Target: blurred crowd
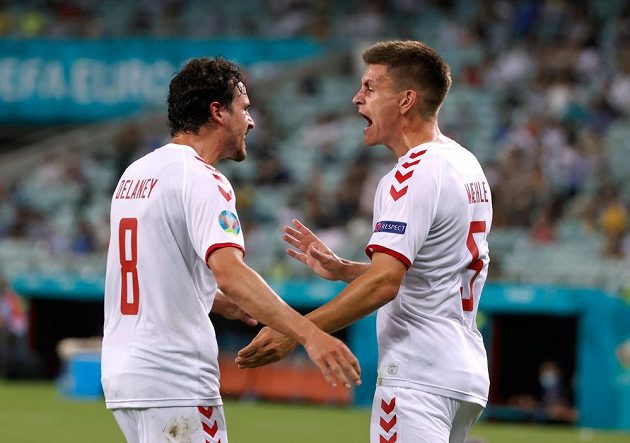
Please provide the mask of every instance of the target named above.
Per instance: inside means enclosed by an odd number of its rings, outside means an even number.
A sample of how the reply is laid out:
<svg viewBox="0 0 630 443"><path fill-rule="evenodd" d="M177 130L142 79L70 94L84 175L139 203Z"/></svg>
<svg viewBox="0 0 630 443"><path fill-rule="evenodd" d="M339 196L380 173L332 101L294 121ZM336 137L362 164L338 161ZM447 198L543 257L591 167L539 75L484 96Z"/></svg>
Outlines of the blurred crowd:
<svg viewBox="0 0 630 443"><path fill-rule="evenodd" d="M175 0L125 3L128 14L118 27L104 26L111 18L101 13L110 2L41 0L20 3L0 2L0 35L26 37L182 36L209 37L226 35L316 38L325 42L407 38L423 39L438 49L453 68L454 85L440 121L443 132L472 150L482 161L493 190L495 216L493 229L525 232L530 245L546 246L595 239L593 255L622 260L630 257L629 219L630 175L626 154L630 153L630 7L623 1L567 0L474 1L382 0L358 8L359 2L279 0L222 3ZM279 101L274 91L258 91L252 84L253 112L258 126L248 138L249 159L242 165L220 165L235 186L250 259L269 277L284 278L301 272L285 258L279 227L297 215L342 253L359 259L370 232L372 199L379 179L395 162L382 148L368 149L361 145L362 121L350 103L361 75L350 67L340 82L343 104L332 109L320 105L329 81L325 73L309 72L283 88L292 90L296 106L311 107L300 122L290 121L300 110ZM112 151L49 159L27 177L0 189L0 239L24 239L55 256L102 254L108 242L108 199L119 175L129 162L166 142L167 129L126 124L111 143ZM499 250L490 278L501 278L501 259ZM203 20L203 26L188 26L191 20ZM256 6L240 16L239 10ZM456 101L465 95L469 102Z"/></svg>

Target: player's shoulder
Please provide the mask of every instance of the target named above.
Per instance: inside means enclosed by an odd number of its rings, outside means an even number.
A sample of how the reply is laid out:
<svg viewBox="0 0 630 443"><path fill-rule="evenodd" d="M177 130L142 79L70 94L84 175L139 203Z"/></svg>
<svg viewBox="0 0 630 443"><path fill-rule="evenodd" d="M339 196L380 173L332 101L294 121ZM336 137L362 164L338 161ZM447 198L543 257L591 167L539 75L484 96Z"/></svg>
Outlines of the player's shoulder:
<svg viewBox="0 0 630 443"><path fill-rule="evenodd" d="M415 181L421 176L431 176L436 174L437 170L435 167L435 163L440 161L436 146L432 143L424 143L411 149L399 159L396 166L390 175L391 179L400 182L409 180L410 182Z"/></svg>
<svg viewBox="0 0 630 443"><path fill-rule="evenodd" d="M231 188L231 185L226 176L221 173L219 169L208 163L201 157L195 153L192 155L188 155L186 160L188 164L187 167L191 178L205 181L209 180Z"/></svg>
<svg viewBox="0 0 630 443"><path fill-rule="evenodd" d="M478 172L482 169L479 161L474 154L459 143L445 136L441 136L439 140L430 144L431 148L429 150L433 158L441 163L442 167L450 168L454 168L464 173L469 173Z"/></svg>

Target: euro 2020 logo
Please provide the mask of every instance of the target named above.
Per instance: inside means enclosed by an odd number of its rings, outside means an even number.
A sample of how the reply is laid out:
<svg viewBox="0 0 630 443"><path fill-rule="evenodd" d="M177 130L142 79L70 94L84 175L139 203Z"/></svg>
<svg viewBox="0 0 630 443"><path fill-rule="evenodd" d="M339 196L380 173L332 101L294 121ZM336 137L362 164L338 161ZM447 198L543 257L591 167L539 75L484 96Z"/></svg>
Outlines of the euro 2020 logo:
<svg viewBox="0 0 630 443"><path fill-rule="evenodd" d="M225 210L220 213L219 218L219 223L224 232L228 233L232 233L236 235L240 233L240 224L238 219L236 215L229 211Z"/></svg>

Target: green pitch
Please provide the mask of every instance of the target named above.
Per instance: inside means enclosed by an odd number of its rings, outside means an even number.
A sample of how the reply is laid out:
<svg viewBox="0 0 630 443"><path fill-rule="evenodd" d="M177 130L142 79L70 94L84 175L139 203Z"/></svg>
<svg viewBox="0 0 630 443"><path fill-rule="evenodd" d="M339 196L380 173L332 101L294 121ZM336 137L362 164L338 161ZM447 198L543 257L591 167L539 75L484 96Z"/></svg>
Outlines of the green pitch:
<svg viewBox="0 0 630 443"><path fill-rule="evenodd" d="M51 383L10 383L0 381L0 441L15 443L102 443L125 442L111 414L106 410L102 402L69 400L60 396ZM325 441L344 443L368 443L369 411L365 410L228 401L225 406L226 415L231 443L318 443ZM606 443L630 443L630 434L597 432L559 427L480 423L473 428L472 436L486 443L572 443L579 442Z"/></svg>

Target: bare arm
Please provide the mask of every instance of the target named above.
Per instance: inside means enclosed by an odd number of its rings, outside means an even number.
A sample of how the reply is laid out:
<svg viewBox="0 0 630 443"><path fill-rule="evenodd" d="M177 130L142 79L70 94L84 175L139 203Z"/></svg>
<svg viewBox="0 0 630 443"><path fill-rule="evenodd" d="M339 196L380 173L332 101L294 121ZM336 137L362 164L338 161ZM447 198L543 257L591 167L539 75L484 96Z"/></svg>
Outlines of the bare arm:
<svg viewBox="0 0 630 443"><path fill-rule="evenodd" d="M349 387L351 383L360 383L360 368L357 360L342 342L324 333L311 322L284 303L257 273L244 263L241 250L227 246L212 253L208 259L208 265L215 275L218 285L230 300L250 316L286 335L304 346L309 356L319 368L327 380L334 385L338 382Z"/></svg>
<svg viewBox="0 0 630 443"><path fill-rule="evenodd" d="M347 326L368 315L395 298L398 292L407 269L405 265L397 259L385 253L373 253L372 264L368 266L367 272L363 273L342 290L334 299L308 314L307 317L323 330L329 332L334 332Z"/></svg>
<svg viewBox="0 0 630 443"><path fill-rule="evenodd" d="M383 253L374 253L372 262L367 271L359 276L342 291L334 299L310 313L306 316L324 331L331 332L336 331L371 313L395 298L407 269L399 260ZM295 342L266 327L250 344L239 352L236 361L239 367L255 367L274 362L283 358L295 348Z"/></svg>
<svg viewBox="0 0 630 443"><path fill-rule="evenodd" d="M294 227L285 226L283 239L298 250L288 249L287 254L311 268L316 274L323 278L334 281L341 280L350 283L368 270L371 264L367 263L362 263L349 261L338 256L308 228L297 219L293 219L293 223Z"/></svg>

